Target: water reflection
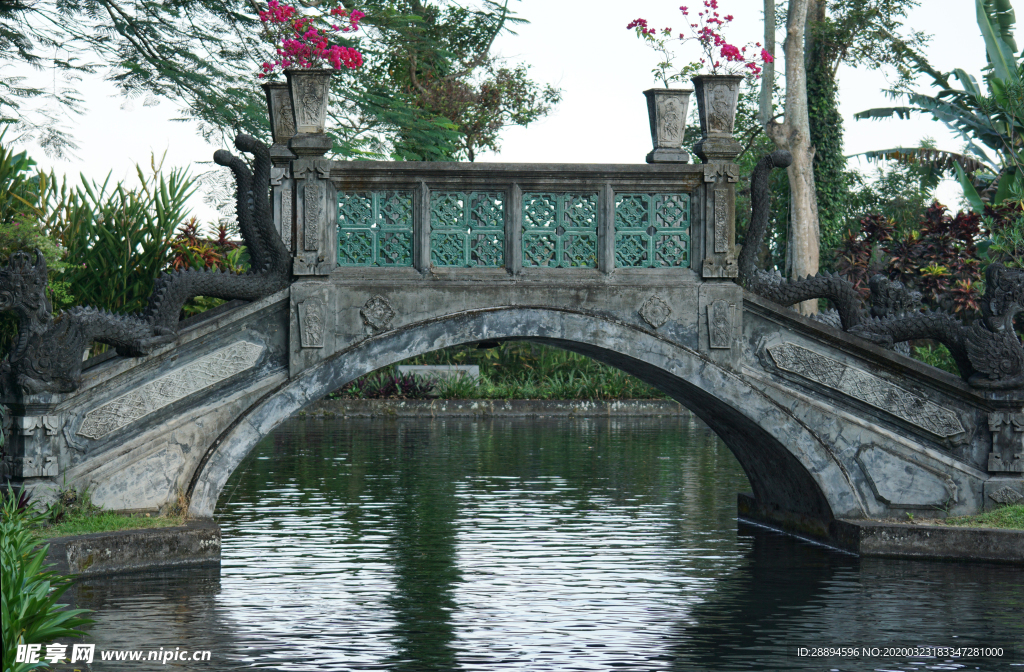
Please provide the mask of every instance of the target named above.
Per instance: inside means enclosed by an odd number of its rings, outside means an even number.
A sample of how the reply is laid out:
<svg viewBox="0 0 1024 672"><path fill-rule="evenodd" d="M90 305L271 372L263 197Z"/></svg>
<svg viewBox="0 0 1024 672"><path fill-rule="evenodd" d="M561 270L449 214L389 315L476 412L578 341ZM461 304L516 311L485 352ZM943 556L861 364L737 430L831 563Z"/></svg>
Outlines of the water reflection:
<svg viewBox="0 0 1024 672"><path fill-rule="evenodd" d="M704 427L688 420L603 420L564 421L290 421L254 451L226 486L217 513L225 537L222 570L139 576L80 584L75 599L98 613L88 639L100 648L210 648L213 661L177 669L392 670L596 669L685 670L953 669L933 661L812 661L795 657L795 647L809 645L952 645L955 641L1024 643L1024 592L1019 567L864 560L735 522L735 493L748 487L734 459ZM1024 670L1005 662L981 661L968 669Z"/></svg>

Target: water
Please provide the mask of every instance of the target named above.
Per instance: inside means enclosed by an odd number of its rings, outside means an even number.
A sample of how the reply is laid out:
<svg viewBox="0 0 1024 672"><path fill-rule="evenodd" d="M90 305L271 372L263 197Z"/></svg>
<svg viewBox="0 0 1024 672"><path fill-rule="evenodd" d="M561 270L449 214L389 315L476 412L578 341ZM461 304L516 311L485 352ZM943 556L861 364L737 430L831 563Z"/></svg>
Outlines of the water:
<svg viewBox="0 0 1024 672"><path fill-rule="evenodd" d="M197 670L552 670L1024 670L1024 570L1011 566L860 559L735 521L736 493L750 488L733 457L703 425L687 420L291 420L255 449L229 480L215 514L223 530L222 568L129 576L81 583L74 601L97 612L87 640L101 649L211 650L211 661L152 667ZM873 656L814 659L798 656L798 647L953 646L959 644L1014 647L1016 658L969 660ZM146 664L95 662L93 670L142 670Z"/></svg>

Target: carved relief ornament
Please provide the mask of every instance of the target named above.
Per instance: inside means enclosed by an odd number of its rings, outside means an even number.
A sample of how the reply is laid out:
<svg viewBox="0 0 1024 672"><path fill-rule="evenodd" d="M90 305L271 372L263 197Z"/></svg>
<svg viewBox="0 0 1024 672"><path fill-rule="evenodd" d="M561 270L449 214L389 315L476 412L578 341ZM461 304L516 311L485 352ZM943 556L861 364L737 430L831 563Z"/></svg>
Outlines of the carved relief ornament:
<svg viewBox="0 0 1024 672"><path fill-rule="evenodd" d="M958 435L965 431L956 413L859 368L791 343L768 346L766 350L776 366L780 369L834 390L898 418L942 438Z"/></svg>

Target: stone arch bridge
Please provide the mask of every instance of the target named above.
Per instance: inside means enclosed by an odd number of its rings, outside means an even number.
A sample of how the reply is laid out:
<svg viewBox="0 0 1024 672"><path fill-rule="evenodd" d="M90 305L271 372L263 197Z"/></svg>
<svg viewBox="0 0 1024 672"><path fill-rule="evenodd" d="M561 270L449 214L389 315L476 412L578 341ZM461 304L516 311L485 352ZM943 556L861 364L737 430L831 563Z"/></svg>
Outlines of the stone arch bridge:
<svg viewBox="0 0 1024 672"><path fill-rule="evenodd" d="M80 387L73 392L5 393L13 416L6 466L11 483L87 486L96 504L118 510L160 510L186 494L192 515L209 517L229 475L257 442L293 413L364 373L418 354L463 343L524 339L555 345L619 367L669 393L710 425L737 457L753 486L757 516L824 537L835 519L971 513L1024 496L1024 395L1018 392L981 391L946 373L761 299L736 284L734 153L706 151L702 164L602 165L537 165L332 162L308 155L297 158L275 145L271 189L275 224L292 256L291 281L285 289L251 302L234 301L179 326L177 339L140 358L100 356L86 363Z"/></svg>

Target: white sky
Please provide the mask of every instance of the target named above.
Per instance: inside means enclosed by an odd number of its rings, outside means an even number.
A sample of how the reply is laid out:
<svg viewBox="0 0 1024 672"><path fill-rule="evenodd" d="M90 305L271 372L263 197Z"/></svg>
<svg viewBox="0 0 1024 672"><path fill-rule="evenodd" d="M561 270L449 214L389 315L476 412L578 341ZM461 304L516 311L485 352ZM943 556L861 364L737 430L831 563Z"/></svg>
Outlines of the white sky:
<svg viewBox="0 0 1024 672"><path fill-rule="evenodd" d="M642 163L651 146L643 90L656 85L650 71L659 58L624 27L633 19L643 16L654 26L683 27L676 0L634 0L629 3L607 0L512 0L516 13L532 22L518 27L516 36L503 36L495 46L498 54L533 65L531 75L536 81L549 82L563 89L563 102L547 117L526 128L507 129L500 154L485 154L478 160L510 162ZM150 153L166 154L165 167L192 166L193 172L209 171L214 149L200 138L192 124L172 121L181 114L170 102L144 107L141 98L126 102L110 84L97 77L80 83L79 89L89 112L71 120L71 129L80 147L75 158L54 162L33 145L24 146L43 168L100 179L112 171L112 178L134 180L134 163L148 164ZM940 124L920 115L909 121L853 121L855 111L895 104L882 93L889 72L845 67L839 71L841 111L845 122L847 154L895 146L914 146L926 135L937 139L939 148L959 150L963 143ZM975 20L975 3L971 0L925 0L910 15L908 25L934 36L925 54L940 72L960 67L978 76L984 63L984 44ZM724 36L737 45L762 40L762 0L720 0L720 12L737 17ZM939 194L947 204L956 205L959 189L946 185ZM195 198L193 212L205 220L214 218L212 211ZM689 45L679 61L684 62L698 58L696 45ZM928 82L921 78L919 89L929 91ZM702 0L688 0L692 9ZM781 34L776 55L781 56ZM778 72L785 67L780 58Z"/></svg>

